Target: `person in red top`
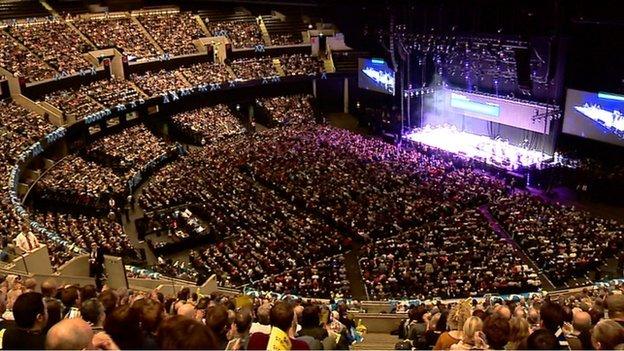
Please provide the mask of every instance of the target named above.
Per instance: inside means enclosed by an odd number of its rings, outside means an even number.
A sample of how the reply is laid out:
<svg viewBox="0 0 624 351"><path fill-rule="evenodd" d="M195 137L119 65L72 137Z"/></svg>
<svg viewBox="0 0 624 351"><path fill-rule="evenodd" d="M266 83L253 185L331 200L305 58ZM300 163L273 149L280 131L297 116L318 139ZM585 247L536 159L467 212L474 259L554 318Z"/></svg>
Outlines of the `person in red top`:
<svg viewBox="0 0 624 351"><path fill-rule="evenodd" d="M280 301L273 306L270 311L270 320L272 328L271 335L259 332L253 333L250 337L247 350L309 350L308 343L294 338L295 331L297 323L294 308L291 303ZM281 340L280 336L288 336L287 340Z"/></svg>

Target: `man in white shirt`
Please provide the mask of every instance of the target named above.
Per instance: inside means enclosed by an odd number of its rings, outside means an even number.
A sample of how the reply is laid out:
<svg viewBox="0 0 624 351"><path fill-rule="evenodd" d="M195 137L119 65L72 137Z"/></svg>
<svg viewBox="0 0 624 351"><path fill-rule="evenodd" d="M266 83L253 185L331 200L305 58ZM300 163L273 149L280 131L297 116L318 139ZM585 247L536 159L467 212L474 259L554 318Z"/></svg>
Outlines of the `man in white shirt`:
<svg viewBox="0 0 624 351"><path fill-rule="evenodd" d="M16 238L15 241L18 248L25 252L30 252L34 250L39 247L39 243L36 237L30 230L27 224L24 224L20 233Z"/></svg>

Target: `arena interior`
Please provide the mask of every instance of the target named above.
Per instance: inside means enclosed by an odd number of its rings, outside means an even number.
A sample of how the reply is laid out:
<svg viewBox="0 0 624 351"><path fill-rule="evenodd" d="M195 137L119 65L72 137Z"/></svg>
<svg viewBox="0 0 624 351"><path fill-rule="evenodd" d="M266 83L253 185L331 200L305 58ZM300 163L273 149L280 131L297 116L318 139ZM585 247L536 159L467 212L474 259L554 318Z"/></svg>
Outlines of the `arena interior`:
<svg viewBox="0 0 624 351"><path fill-rule="evenodd" d="M0 175L0 349L94 349L335 350L412 349L455 350L624 349L624 43L624 16L617 2L568 1L418 0L341 1L319 0L176 1L156 0L0 0Z"/></svg>

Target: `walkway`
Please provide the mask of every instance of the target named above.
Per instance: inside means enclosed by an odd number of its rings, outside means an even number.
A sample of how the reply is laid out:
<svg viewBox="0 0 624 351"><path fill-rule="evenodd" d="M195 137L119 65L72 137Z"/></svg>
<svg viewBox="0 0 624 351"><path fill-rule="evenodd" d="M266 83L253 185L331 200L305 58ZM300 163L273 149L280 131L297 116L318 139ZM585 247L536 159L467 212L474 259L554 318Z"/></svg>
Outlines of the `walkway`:
<svg viewBox="0 0 624 351"><path fill-rule="evenodd" d="M364 300L369 300L365 285L358 262L358 258L361 244L354 242L353 249L348 252L344 254L345 265L347 278L349 282L353 298L361 301Z"/></svg>
<svg viewBox="0 0 624 351"><path fill-rule="evenodd" d="M478 209L484 216L488 221L490 226L499 237L515 247L526 263L528 263L535 272L538 272L538 274L542 283L542 287L547 290L554 290L555 286L534 262L526 254L517 243L513 239L509 234L492 215L489 210L487 205L481 205Z"/></svg>

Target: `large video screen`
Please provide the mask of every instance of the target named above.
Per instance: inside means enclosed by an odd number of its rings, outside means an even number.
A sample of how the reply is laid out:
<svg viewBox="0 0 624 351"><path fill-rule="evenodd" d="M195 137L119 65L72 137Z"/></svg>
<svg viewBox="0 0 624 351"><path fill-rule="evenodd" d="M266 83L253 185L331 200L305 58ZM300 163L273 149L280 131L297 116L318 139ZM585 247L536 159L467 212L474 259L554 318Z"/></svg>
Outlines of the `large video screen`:
<svg viewBox="0 0 624 351"><path fill-rule="evenodd" d="M373 59L367 59L359 58L358 84L359 88L378 92L393 95L395 94L395 73L383 59L371 58Z"/></svg>
<svg viewBox="0 0 624 351"><path fill-rule="evenodd" d="M427 94L424 100L423 125L436 125L449 124L454 125L461 130L465 130L475 134L486 135L491 125L483 122L492 122L544 134L550 134L550 125L544 118L540 119L534 116L546 114L547 110L544 106L530 103L506 99L488 95L443 88L437 90L432 94Z"/></svg>
<svg viewBox="0 0 624 351"><path fill-rule="evenodd" d="M619 95L600 92L596 93L577 90L572 89L568 89L566 103L563 128L563 132L569 134L604 142L624 146L624 95Z"/></svg>

